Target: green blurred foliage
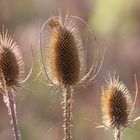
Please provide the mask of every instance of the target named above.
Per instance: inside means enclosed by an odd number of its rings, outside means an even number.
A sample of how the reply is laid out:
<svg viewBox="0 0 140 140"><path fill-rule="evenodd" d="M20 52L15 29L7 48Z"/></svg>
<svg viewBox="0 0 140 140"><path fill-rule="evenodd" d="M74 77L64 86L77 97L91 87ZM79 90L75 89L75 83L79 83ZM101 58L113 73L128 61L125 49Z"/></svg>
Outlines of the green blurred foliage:
<svg viewBox="0 0 140 140"><path fill-rule="evenodd" d="M111 0L98 0L97 2L96 0L96 5L94 11L94 15L91 15L91 17L90 21L93 25L94 30L98 33L96 34L104 35L110 33L116 29L117 27L117 32L121 34L128 34L132 32L136 28L137 22L134 20L136 20L133 14L133 12L137 6L138 4L139 6L140 2L139 0L128 0L130 1L124 0L115 0L117 1Z"/></svg>

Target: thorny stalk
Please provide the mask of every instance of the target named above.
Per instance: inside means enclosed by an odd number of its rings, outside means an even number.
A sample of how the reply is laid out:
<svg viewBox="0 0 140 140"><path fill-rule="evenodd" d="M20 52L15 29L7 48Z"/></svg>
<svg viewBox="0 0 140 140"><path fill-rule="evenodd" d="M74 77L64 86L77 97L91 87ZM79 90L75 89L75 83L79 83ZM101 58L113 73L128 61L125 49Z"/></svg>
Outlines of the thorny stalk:
<svg viewBox="0 0 140 140"><path fill-rule="evenodd" d="M66 87L63 95L63 101L64 115L63 113L64 119L64 126L63 124L64 132L64 139L62 140L71 140L72 138L71 131L72 123L71 125L72 115L72 111L71 113L72 105L72 91L70 87Z"/></svg>
<svg viewBox="0 0 140 140"><path fill-rule="evenodd" d="M114 134L115 140L121 140L121 129L119 127L117 130L117 128L113 131L115 131Z"/></svg>
<svg viewBox="0 0 140 140"><path fill-rule="evenodd" d="M6 103L8 110L8 112L11 118L11 124L13 128L14 138L14 140L20 140L20 136L18 127L18 123L16 111L16 105L13 93L13 91L10 87L4 95L4 102Z"/></svg>

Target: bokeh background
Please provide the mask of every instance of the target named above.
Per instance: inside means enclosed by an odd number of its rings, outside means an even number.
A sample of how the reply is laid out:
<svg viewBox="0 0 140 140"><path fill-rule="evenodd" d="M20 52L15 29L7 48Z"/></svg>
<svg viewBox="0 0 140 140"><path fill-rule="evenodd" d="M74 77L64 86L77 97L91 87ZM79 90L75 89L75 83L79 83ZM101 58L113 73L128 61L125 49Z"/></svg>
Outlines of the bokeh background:
<svg viewBox="0 0 140 140"><path fill-rule="evenodd" d="M56 90L51 92L53 88L49 87L42 82L44 78L42 75L39 79L33 82L33 80L40 70L38 50L39 44L39 26L40 20L44 20L54 13L60 8L65 10L69 9L73 15L78 16L85 20L91 27L95 34L97 43L101 54L102 55L104 48L108 47L101 71L92 84L85 88L76 89L74 96L73 113L74 117L73 122L73 140L113 140L113 135L111 129L105 132L104 129L97 129L95 123L96 122L102 124L100 107L101 89L102 86L105 82L104 76L106 76L108 72L112 73L116 72L124 82L130 90L133 98L134 98L135 89L134 82L134 74L137 74L138 84L140 86L140 0L68 0L0 0L0 25L4 24L9 29L9 33L12 34L15 39L18 43L22 51L26 65L26 73L28 73L30 69L32 61L31 56L30 45L32 45L34 54L34 69L30 78L23 87L18 88L16 93L17 109L20 129L22 140L62 140L63 136L62 121L63 121L62 114L61 101L62 93ZM7 108L3 102L2 95L0 95L0 140L13 140L12 133L9 122L9 117L7 113ZM140 140L140 120L136 124L129 128L126 128L123 132L124 139L131 140ZM134 116L140 115L140 91L139 93L134 114Z"/></svg>

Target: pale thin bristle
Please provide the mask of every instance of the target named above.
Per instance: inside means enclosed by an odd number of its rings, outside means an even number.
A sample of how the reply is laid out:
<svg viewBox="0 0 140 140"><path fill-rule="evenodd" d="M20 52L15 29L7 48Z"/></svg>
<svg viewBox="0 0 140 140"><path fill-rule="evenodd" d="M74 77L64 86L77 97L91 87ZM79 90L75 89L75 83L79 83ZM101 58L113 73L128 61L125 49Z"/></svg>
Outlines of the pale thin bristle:
<svg viewBox="0 0 140 140"><path fill-rule="evenodd" d="M119 129L120 127L124 127L128 126L131 120L131 118L130 114L132 102L131 98L130 93L127 88L123 83L118 81L120 79L115 79L115 76L108 81L106 87L103 88L102 93L101 102L101 106L103 122L107 127L111 127Z"/></svg>

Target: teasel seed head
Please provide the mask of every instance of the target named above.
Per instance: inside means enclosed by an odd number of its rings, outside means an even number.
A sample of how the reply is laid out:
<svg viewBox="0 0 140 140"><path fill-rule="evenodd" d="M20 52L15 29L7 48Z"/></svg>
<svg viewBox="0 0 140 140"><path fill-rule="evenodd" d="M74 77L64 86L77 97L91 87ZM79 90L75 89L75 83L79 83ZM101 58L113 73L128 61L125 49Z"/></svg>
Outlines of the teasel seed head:
<svg viewBox="0 0 140 140"><path fill-rule="evenodd" d="M21 82L24 75L24 63L23 61L21 52L17 44L13 39L12 37L8 35L8 31L4 29L4 26L0 35L0 65L1 73L3 76L6 86L9 87L19 86L19 85Z"/></svg>
<svg viewBox="0 0 140 140"><path fill-rule="evenodd" d="M50 35L49 42L47 48L47 49L48 57L51 53L51 57L47 58L49 62L49 75L51 75L54 82L64 87L68 86L72 86L76 84L79 81L80 77L80 70L82 58L81 57L81 51L79 47L82 47L82 42L80 36L80 34L77 27L72 19L62 19L52 18L48 23L48 24L50 28L49 35ZM67 23L70 22L72 23Z"/></svg>
<svg viewBox="0 0 140 140"><path fill-rule="evenodd" d="M56 76L58 81L64 85L72 85L76 83L79 79L80 65L78 53L76 46L76 43L74 37L70 31L64 27L59 26L59 27L52 32L52 40L51 44L52 52L52 66L51 64L52 69L54 72Z"/></svg>
<svg viewBox="0 0 140 140"><path fill-rule="evenodd" d="M112 79L111 76L108 82L107 80L107 84L102 90L101 103L101 107L103 123L107 128L112 127L115 129L119 130L122 127L126 127L130 125L130 123L132 120L131 112L132 106L133 105L130 93L126 86L121 81L120 83L119 78L115 78L115 76L114 75Z"/></svg>
<svg viewBox="0 0 140 140"><path fill-rule="evenodd" d="M98 61L98 48L96 43L94 34L92 30L84 20L76 16L72 16L69 12L67 14L63 15L60 9L58 16L54 16L45 21L41 27L40 25L40 52L43 69L47 80L51 86L64 87L70 86L73 88L78 87L85 86L89 84L93 81L100 71L103 64L106 48L105 50L102 58L99 64ZM92 41L95 41L92 45L94 49L92 50L94 55L91 66L87 69L87 42L90 37L92 38ZM42 45L43 42L46 50L46 59L44 59ZM79 27L82 27L77 25L84 25L86 29L86 31L82 32ZM90 35L86 36L88 32L89 34ZM76 23L81 23L79 24Z"/></svg>

